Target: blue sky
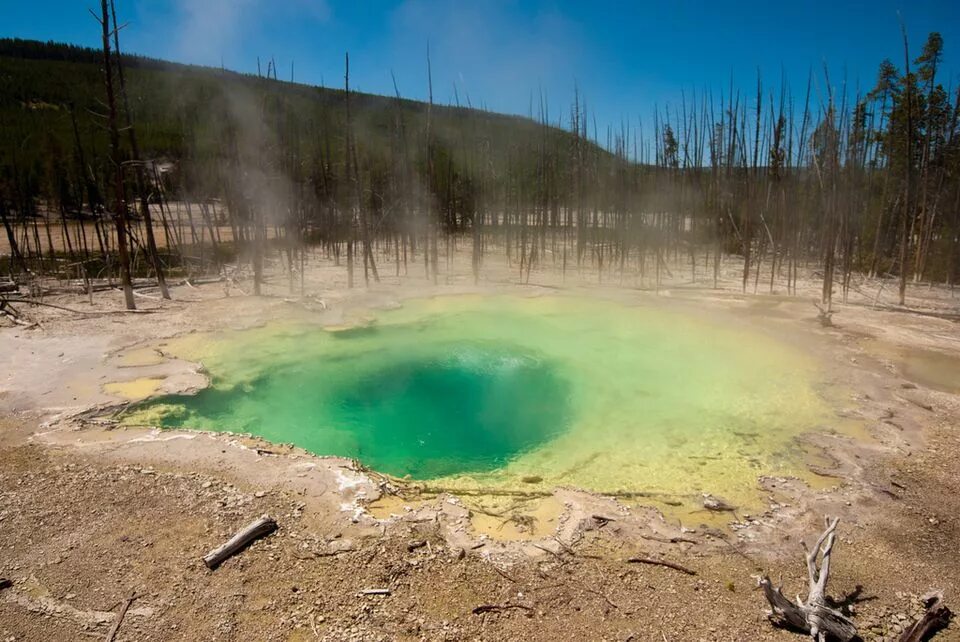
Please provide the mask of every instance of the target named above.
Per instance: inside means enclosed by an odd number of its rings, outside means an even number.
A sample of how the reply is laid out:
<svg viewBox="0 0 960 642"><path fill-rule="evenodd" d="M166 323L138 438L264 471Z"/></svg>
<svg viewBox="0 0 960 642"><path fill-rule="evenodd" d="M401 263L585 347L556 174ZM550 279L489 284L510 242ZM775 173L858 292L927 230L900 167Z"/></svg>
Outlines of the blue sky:
<svg viewBox="0 0 960 642"><path fill-rule="evenodd" d="M683 92L727 91L732 76L735 87L753 95L758 67L772 91L783 73L796 95L804 92L810 67L817 72L815 93L824 93L823 64L828 64L832 84L868 89L874 83L877 66L886 56L901 64L903 56L898 10L906 24L914 58L929 31L939 30L945 38L944 84L960 85L960 2L926 0L854 2L696 2L685 0L655 2L451 0L116 0L120 21L129 23L120 36L125 50L162 58L256 72L256 58L276 60L280 78L289 78L291 60L297 82L342 86L344 51L351 52L351 86L363 91L392 95L392 70L404 97L427 97L426 50L430 44L436 101L453 103L456 90L461 102L509 113L526 114L541 89L547 95L551 120L568 116L576 82L602 132L608 126L652 120L653 106L677 105ZM97 26L87 10L100 4L94 0L0 0L0 35L97 45Z"/></svg>

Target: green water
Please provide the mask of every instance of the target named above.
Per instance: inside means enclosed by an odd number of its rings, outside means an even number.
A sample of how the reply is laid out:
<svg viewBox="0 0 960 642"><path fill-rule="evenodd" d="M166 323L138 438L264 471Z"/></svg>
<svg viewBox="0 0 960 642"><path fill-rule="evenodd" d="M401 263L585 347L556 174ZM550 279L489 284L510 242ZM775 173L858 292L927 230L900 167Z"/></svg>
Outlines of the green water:
<svg viewBox="0 0 960 642"><path fill-rule="evenodd" d="M407 345L397 351L369 349L370 340L401 345L413 340L407 327L393 327L371 334L364 333L334 340L323 354L302 354L303 360L276 366L240 386L215 386L194 396L163 400L184 406L161 417L161 425L225 428L255 433L272 440L293 442L316 453L356 457L384 473L426 479L458 473L491 470L505 465L513 456L542 444L566 428L568 417L568 384L534 353L519 346L495 346L469 341Z"/></svg>
<svg viewBox="0 0 960 642"><path fill-rule="evenodd" d="M568 485L602 491L645 491L689 498L706 491L748 504L755 500L757 475L803 473L801 449L794 442L795 435L820 427L829 415L825 402L815 393L816 367L803 353L766 336L672 312L573 297L462 297L409 301L402 308L377 314L374 325L335 333L306 325L288 324L186 339L165 348L181 356L202 360L212 377L212 386L194 396L165 397L140 407L128 421L166 426L249 432L277 442L292 442L317 454L356 457L374 469L454 488L525 485L522 480L541 478L544 485Z"/></svg>

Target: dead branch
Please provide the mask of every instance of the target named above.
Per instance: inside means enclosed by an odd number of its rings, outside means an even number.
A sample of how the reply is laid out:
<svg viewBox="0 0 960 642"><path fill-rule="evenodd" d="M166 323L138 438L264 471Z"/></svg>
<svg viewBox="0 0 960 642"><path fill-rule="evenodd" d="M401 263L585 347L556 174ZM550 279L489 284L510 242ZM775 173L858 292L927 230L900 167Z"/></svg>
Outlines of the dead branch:
<svg viewBox="0 0 960 642"><path fill-rule="evenodd" d="M391 593L391 589L387 588L375 588L371 589L364 589L359 592L363 596L389 596Z"/></svg>
<svg viewBox="0 0 960 642"><path fill-rule="evenodd" d="M275 531L278 527L276 521L268 516L264 515L239 531L223 545L209 552L203 559L208 568L213 569L220 565L223 561L242 550L254 541Z"/></svg>
<svg viewBox="0 0 960 642"><path fill-rule="evenodd" d="M599 514L595 514L591 516L597 523L598 521L598 526L602 528L604 526L608 523L617 521L614 518Z"/></svg>
<svg viewBox="0 0 960 642"><path fill-rule="evenodd" d="M898 642L922 642L933 636L937 631L948 626L953 613L943 603L943 595L939 592L933 592L924 597L924 603L927 609L923 616L910 627L903 632Z"/></svg>
<svg viewBox="0 0 960 642"><path fill-rule="evenodd" d="M837 610L829 606L826 597L826 586L829 576L832 549L834 545L839 518L826 519L826 529L820 536L815 546L809 550L804 546L809 582L808 596L805 602L798 596L796 604L784 596L781 587L774 587L768 576L760 578L758 583L771 607L771 612L767 615L773 620L809 634L812 639L821 642L832 639L848 642L857 636L856 627L852 621Z"/></svg>
<svg viewBox="0 0 960 642"><path fill-rule="evenodd" d="M519 609L527 611L532 611L533 607L521 604L505 604L501 605L482 605L475 607L472 611L472 613L477 615L485 613L498 613L512 609Z"/></svg>
<svg viewBox="0 0 960 642"><path fill-rule="evenodd" d="M125 616L130 606L137 597L136 593L132 592L128 598L122 603L121 608L114 622L105 638L105 642L113 642L117 634Z"/></svg>
<svg viewBox="0 0 960 642"><path fill-rule="evenodd" d="M35 322L31 323L22 319L20 314L13 306L9 304L7 299L0 294L0 315L1 315L9 319L16 325L27 328L40 327L40 324Z"/></svg>
<svg viewBox="0 0 960 642"><path fill-rule="evenodd" d="M693 576L697 574L695 571L672 562L650 558L638 557L628 558L627 563L636 563L660 566L676 570L685 574Z"/></svg>
<svg viewBox="0 0 960 642"><path fill-rule="evenodd" d="M95 316L111 314L150 314L156 312L156 309L147 309L137 310L124 309L101 311L85 311L49 303L39 301L32 299L11 298L4 300L8 303L21 303L52 308L61 310L76 314L87 316Z"/></svg>
<svg viewBox="0 0 960 642"><path fill-rule="evenodd" d="M496 572L503 577L513 583L518 583L518 580L514 578L501 569L495 564L491 564L491 566L494 570Z"/></svg>
<svg viewBox="0 0 960 642"><path fill-rule="evenodd" d="M641 539L663 543L674 544L686 543L691 544L697 544L700 543L693 539L680 536L668 537L660 537L652 535L646 535L640 534Z"/></svg>

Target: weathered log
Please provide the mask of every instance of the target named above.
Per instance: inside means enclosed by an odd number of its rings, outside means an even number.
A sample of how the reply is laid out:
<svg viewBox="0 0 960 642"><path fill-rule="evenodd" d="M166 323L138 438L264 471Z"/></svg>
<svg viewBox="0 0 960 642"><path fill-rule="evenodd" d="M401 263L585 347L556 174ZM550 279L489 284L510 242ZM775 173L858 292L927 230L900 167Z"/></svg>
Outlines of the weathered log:
<svg viewBox="0 0 960 642"><path fill-rule="evenodd" d="M813 549L809 550L804 546L809 578L809 589L806 603L798 595L796 604L784 596L781 587L774 587L768 576L761 577L758 583L772 609L768 616L774 621L778 620L783 624L809 634L812 639L822 642L832 639L848 642L857 636L856 626L852 621L840 612L828 605L826 595L826 586L829 575L832 549L835 541L835 532L839 519L828 520L826 530L822 533ZM822 554L822 560L818 569L817 562Z"/></svg>
<svg viewBox="0 0 960 642"><path fill-rule="evenodd" d="M256 540L270 534L278 528L277 522L268 516L264 515L239 531L224 544L205 555L203 560L208 568L214 569L225 560L243 549Z"/></svg>
<svg viewBox="0 0 960 642"><path fill-rule="evenodd" d="M943 603L942 594L938 592L925 596L924 602L927 609L923 616L901 634L898 642L922 642L933 636L937 631L948 626L952 615L951 611Z"/></svg>

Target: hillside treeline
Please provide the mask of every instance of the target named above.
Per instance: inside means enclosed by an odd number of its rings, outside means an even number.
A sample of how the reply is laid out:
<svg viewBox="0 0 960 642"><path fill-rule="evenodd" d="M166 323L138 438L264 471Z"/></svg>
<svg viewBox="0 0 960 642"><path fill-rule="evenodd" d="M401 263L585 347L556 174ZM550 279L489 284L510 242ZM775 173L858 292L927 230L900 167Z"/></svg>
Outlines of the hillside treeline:
<svg viewBox="0 0 960 642"><path fill-rule="evenodd" d="M342 87L318 88L281 81L273 61L264 61L257 76L118 54L117 34L104 28L105 51L22 40L0 40L0 209L10 251L4 267L11 273L122 274L125 261L143 273L214 271L232 259L251 265L258 290L265 258L280 259L293 280L308 249L320 247L346 268L352 286L358 269L366 280L378 279L377 265L387 261L397 273L416 269L436 281L457 245L471 248L476 276L490 252L506 253L522 279L544 265L564 270L588 266L602 279L635 272L655 280L679 260L689 261L695 278L717 281L723 255L742 256L744 290L795 288L801 268L816 267L823 275L823 300L828 304L839 287L845 297L856 272L898 279L901 303L909 280L955 282L960 268L960 143L957 139L960 91L949 95L939 72L944 42L935 32L914 57L904 41L904 59L880 64L876 85L859 95L817 73L801 88L758 82L749 96L734 90L690 96L637 125L599 133L587 105L579 96L565 113L550 113L542 100L533 100L530 118L497 115L464 105L443 106L422 102L356 93L349 88L349 59L345 57Z"/></svg>

